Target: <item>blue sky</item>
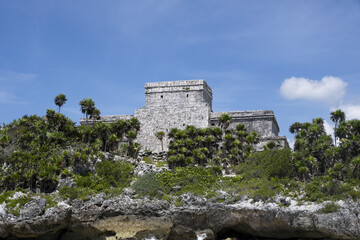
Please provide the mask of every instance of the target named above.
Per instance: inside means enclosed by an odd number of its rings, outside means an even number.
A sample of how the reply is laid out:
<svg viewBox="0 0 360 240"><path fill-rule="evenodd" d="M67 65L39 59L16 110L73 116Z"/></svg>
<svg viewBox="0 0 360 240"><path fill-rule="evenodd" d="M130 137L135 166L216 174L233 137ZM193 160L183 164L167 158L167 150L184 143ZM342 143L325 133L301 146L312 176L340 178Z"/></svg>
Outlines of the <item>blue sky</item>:
<svg viewBox="0 0 360 240"><path fill-rule="evenodd" d="M280 134L292 138L288 130L289 126L296 121L304 122L316 117L323 117L331 130L330 111L340 107L352 118L360 118L360 1L351 0L345 1L320 0L300 1L181 0L75 1L31 1L5 0L0 2L0 122L8 123L25 114L43 115L48 108L57 109L52 100L59 93L67 94L68 100L61 111L77 122L82 115L79 110L79 100L91 96L103 114L131 114L135 109L144 105L144 83L149 82L191 79L205 79L214 91L213 111L227 111L269 109L274 110L281 130Z"/></svg>

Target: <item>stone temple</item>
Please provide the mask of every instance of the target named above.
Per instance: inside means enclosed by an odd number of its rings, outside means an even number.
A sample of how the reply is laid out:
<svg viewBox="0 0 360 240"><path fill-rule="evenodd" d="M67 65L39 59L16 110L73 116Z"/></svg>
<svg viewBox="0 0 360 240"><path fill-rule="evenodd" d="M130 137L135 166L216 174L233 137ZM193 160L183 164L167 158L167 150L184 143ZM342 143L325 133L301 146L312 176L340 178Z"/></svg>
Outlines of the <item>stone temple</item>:
<svg viewBox="0 0 360 240"><path fill-rule="evenodd" d="M212 90L204 80L184 80L182 81L154 82L145 84L145 106L135 110L134 115L115 115L101 116L100 122L113 122L122 119L129 119L135 116L140 122L140 131L137 138L137 142L141 145L142 149L157 152L161 152L161 141L155 137L156 132L163 131L165 134L163 141L164 145L164 150L167 151L169 142L167 135L172 128L184 129L187 125L192 125L199 128L204 128L219 125L219 117L225 113L229 114L232 118L229 128L233 128L239 123L244 124L248 131L254 131L258 133L260 137L260 143L255 147L259 150L263 149L264 145L270 141L274 141L283 147L288 145L285 137L278 136L279 128L276 119L272 110L243 111L223 112L212 112ZM80 123L85 125L85 119L81 119Z"/></svg>

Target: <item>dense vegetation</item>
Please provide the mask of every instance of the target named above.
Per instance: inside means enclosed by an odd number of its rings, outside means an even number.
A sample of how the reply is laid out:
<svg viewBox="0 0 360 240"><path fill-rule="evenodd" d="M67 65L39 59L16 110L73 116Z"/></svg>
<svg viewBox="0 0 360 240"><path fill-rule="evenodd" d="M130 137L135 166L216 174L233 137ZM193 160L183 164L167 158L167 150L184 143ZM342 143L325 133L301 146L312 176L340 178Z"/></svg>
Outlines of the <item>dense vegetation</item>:
<svg viewBox="0 0 360 240"><path fill-rule="evenodd" d="M331 113L331 118L335 123L335 129L336 142L325 132L323 119L317 118L310 123L294 123L289 130L295 134L295 141L294 150L286 149L277 149L276 142L268 142L263 152L254 152L252 147L257 143L257 137L255 133L248 133L243 125L239 124L235 129L227 129L231 120L229 116L223 115L221 119L221 128L214 128L198 129L192 126L188 126L183 130L174 129L168 134L171 140L168 155L168 162L173 171L147 175L139 179L133 186L138 193L155 197L161 197L167 199L169 195L179 195L186 192L190 192L217 199L217 192L225 191L233 197L227 198L235 200L245 195L258 199L267 199L279 194L291 196L310 201L336 200L349 198L358 199L360 195L360 120L345 120L345 115L340 109ZM224 167L231 167L230 172L236 173L236 177L225 177L220 174Z"/></svg>
<svg viewBox="0 0 360 240"><path fill-rule="evenodd" d="M54 191L60 178L71 176L78 181L79 186L92 188L99 191L111 187L123 187L129 183L130 177L124 176L123 172L129 175L133 167L124 163L118 164L105 159L104 152L115 152L119 155L130 157L135 157L139 149L139 145L134 142L140 127L138 119L122 120L108 124L96 121L93 125L85 126L78 126L62 114L49 109L44 117L26 115L1 128L0 137L0 185L0 190L13 190L17 188L30 189L34 191L49 192ZM54 102L60 107L65 102L64 97L59 95ZM94 108L87 112L90 115L94 113ZM90 183L84 183L87 177ZM96 166L93 170L91 166ZM122 173L121 177L117 176Z"/></svg>
<svg viewBox="0 0 360 240"><path fill-rule="evenodd" d="M145 196L167 200L177 205L182 205L182 195L187 193L204 196L210 201L223 202L234 202L245 196L258 200L268 200L278 194L310 201L333 200L351 198L356 199L360 198L360 120L346 120L344 113L338 110L331 113L331 118L335 124L335 141L325 132L323 119L317 118L310 123L294 123L289 130L295 134L294 149L279 149L277 142L269 142L261 153L254 151L254 147L259 141L259 136L254 132L248 132L243 124L230 128L231 117L226 114L220 116L220 127L199 129L189 125L184 129L172 129L168 136L170 143L166 161L171 170L158 173L152 173L136 178L132 174L134 166L123 159L136 158L140 147L135 141L141 125L136 118L109 123L98 122L100 112L90 98L80 101L80 109L91 125L76 126L74 122L59 112L67 100L65 95L60 94L53 100L59 108L58 112L49 109L43 117L26 115L0 128L0 191L0 204L6 201L15 214L18 208L30 200L25 196L15 199L11 197L16 191L27 191L49 193L54 191L62 179L72 178L75 186L64 186L59 189L59 195L64 199L86 198L90 195L102 192L112 195L121 194L123 187L130 187L130 181L138 197ZM163 149L164 132L156 132L156 136ZM148 157L143 157L145 162L164 166L164 162L157 162ZM336 206L329 204L324 212L335 210ZM55 204L51 197L46 196L49 205ZM114 156L122 156L122 160L118 157L114 161Z"/></svg>
<svg viewBox="0 0 360 240"><path fill-rule="evenodd" d="M171 168L197 165L204 166L209 164L218 166L222 164L227 165L236 165L243 162L254 151L253 146L258 142L259 136L254 132L247 132L245 126L242 124L238 124L235 129L228 129L231 118L228 114L225 114L220 117L221 127L207 128L199 129L193 126L187 126L183 131L176 128L172 129L169 133L170 142L168 154L168 161Z"/></svg>

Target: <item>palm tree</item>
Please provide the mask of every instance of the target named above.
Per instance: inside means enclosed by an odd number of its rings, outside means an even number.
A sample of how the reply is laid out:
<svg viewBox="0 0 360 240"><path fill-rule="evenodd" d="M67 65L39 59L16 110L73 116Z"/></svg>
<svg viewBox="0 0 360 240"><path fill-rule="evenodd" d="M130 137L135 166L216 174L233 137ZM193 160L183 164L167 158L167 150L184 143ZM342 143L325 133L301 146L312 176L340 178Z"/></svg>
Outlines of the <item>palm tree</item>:
<svg viewBox="0 0 360 240"><path fill-rule="evenodd" d="M86 118L86 125L88 121L88 116L91 116L93 113L95 109L95 105L94 101L90 98L86 98L82 100L81 100L79 104L81 108L82 109L80 109L83 114L85 114Z"/></svg>
<svg viewBox="0 0 360 240"><path fill-rule="evenodd" d="M64 104L66 103L67 99L65 95L63 94L59 94L55 97L54 101L55 103L59 108L58 112L60 113L60 109L63 105Z"/></svg>
<svg viewBox="0 0 360 240"><path fill-rule="evenodd" d="M105 152L107 151L108 139L111 134L111 129L110 125L102 122L98 122L93 125L97 136L102 141L103 145L103 151Z"/></svg>
<svg viewBox="0 0 360 240"><path fill-rule="evenodd" d="M100 120L101 119L100 115L101 113L99 109L95 108L94 109L92 113L89 117L91 120L92 118L96 120Z"/></svg>
<svg viewBox="0 0 360 240"><path fill-rule="evenodd" d="M299 122L296 122L290 126L289 131L289 132L294 134L295 132L295 134L299 132L303 126L304 125Z"/></svg>
<svg viewBox="0 0 360 240"><path fill-rule="evenodd" d="M335 147L336 145L336 141L337 137L336 134L337 124L341 122L345 121L345 113L339 109L336 110L330 113L330 118L335 124L334 133L335 143Z"/></svg>
<svg viewBox="0 0 360 240"><path fill-rule="evenodd" d="M229 114L225 113L223 114L219 117L219 121L224 133L225 133L226 130L229 126L232 120L232 118Z"/></svg>
<svg viewBox="0 0 360 240"><path fill-rule="evenodd" d="M157 138L161 141L161 150L163 153L163 140L165 133L162 131L158 131L160 132L156 132L156 134L155 134Z"/></svg>
<svg viewBox="0 0 360 240"><path fill-rule="evenodd" d="M138 132L140 129L140 123L138 119L136 118L131 118L130 120L129 118L129 122L128 120L131 130L135 131L135 133L139 133Z"/></svg>
<svg viewBox="0 0 360 240"><path fill-rule="evenodd" d="M219 117L219 120L222 132L222 138L225 139L226 131L230 124L232 120L232 118L229 114L225 113L223 114ZM224 144L223 142L222 144Z"/></svg>

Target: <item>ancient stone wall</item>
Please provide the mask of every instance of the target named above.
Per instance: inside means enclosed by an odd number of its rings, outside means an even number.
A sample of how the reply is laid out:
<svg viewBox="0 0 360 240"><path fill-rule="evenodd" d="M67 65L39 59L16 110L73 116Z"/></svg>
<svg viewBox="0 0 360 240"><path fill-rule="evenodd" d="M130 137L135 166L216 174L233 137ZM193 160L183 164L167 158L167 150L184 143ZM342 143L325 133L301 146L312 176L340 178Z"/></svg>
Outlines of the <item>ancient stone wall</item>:
<svg viewBox="0 0 360 240"><path fill-rule="evenodd" d="M188 80L184 81L148 83L145 86L145 107L135 111L135 117L139 119L141 127L137 141L142 145L145 150L151 150L157 152L162 150L161 143L155 136L156 132L163 131L165 134L163 141L163 151L168 150L169 141L167 135L172 128L177 128L181 129L188 125L192 125L201 128L208 127L209 123L209 115L211 111L212 97L212 92L204 80Z"/></svg>
<svg viewBox="0 0 360 240"><path fill-rule="evenodd" d="M102 122L108 123L112 122L115 122L119 120L128 120L134 117L134 115L107 115L105 116L101 116L101 119L97 121ZM83 125L92 124L96 122L96 120L90 119L88 119L87 123L85 118L81 118L80 120L80 124Z"/></svg>
<svg viewBox="0 0 360 240"><path fill-rule="evenodd" d="M229 127L231 129L235 128L238 123L244 124L248 131L253 131L257 132L260 136L267 137L274 136L278 136L279 128L273 112L274 111L268 110L258 110L256 111L247 111L225 112L212 112L210 115L210 124L213 126L219 126L220 122L219 121L219 117L223 114L227 113L231 116L232 120Z"/></svg>
<svg viewBox="0 0 360 240"><path fill-rule="evenodd" d="M145 107L170 107L193 106L197 106L203 103L207 104L211 110L212 102L212 90L208 86L204 80L186 80L182 81L174 81L166 82L146 83L145 86Z"/></svg>
<svg viewBox="0 0 360 240"><path fill-rule="evenodd" d="M167 135L172 128L177 128L182 129L188 125L192 125L201 128L208 127L209 119L209 110L206 104L202 106L179 107L157 108L145 108L139 109L135 111L135 116L139 119L141 127L137 140L137 142L141 144L145 150L149 150L157 152L161 151L161 141L155 137L156 132L163 131L165 134L163 141L164 151L168 151L168 145L169 141Z"/></svg>
<svg viewBox="0 0 360 240"><path fill-rule="evenodd" d="M167 136L169 132L172 128L184 129L186 125L192 125L198 128L210 127L219 125L219 118L222 114L227 113L233 118L229 128L235 128L238 123L244 124L248 130L257 132L260 136L260 142L257 147L260 151L269 140L275 140L284 147L288 144L285 137L278 137L279 128L276 120L273 111L269 110L247 111L225 112L212 112L212 90L204 80L185 80L183 81L156 82L145 84L145 106L136 110L134 115L121 115L101 116L100 121L107 122L111 122L123 119L129 119L135 116L140 122L140 131L137 138L137 142L141 144L142 149L157 152L168 150L169 140ZM163 141L163 148L160 140L156 138L155 134L162 130L165 134ZM80 124L92 124L94 121L85 122L85 119L81 119Z"/></svg>

